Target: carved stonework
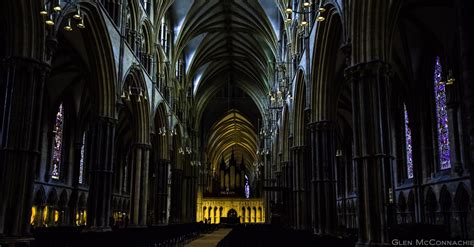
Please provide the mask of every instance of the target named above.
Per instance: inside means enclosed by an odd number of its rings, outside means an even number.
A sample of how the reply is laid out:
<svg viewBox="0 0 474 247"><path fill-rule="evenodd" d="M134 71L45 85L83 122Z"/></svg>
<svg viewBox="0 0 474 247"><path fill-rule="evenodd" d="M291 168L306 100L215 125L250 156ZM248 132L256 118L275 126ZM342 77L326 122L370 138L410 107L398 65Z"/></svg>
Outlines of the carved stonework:
<svg viewBox="0 0 474 247"><path fill-rule="evenodd" d="M390 64L384 62L379 60L375 60L377 61L373 61L365 63L358 64L348 68L345 71L345 75L346 79L351 80L362 80L365 78L384 76L390 77L391 73L391 68Z"/></svg>

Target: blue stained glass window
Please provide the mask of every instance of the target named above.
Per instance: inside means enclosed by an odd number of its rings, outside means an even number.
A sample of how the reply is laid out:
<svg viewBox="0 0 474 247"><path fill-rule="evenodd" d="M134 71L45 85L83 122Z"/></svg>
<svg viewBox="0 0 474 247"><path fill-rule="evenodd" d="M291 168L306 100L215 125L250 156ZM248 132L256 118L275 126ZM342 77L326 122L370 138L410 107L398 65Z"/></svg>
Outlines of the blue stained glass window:
<svg viewBox="0 0 474 247"><path fill-rule="evenodd" d="M83 178L84 172L84 170L85 146L86 133L84 131L82 139L82 144L80 154L79 174L79 181L78 179L79 184L83 184L84 180Z"/></svg>
<svg viewBox="0 0 474 247"><path fill-rule="evenodd" d="M62 160L62 140L63 136L64 118L64 111L62 103L61 105L60 103L58 111L56 115L54 127L53 132L53 138L52 161L52 178L56 180L60 178L60 174L61 170L60 168Z"/></svg>
<svg viewBox="0 0 474 247"><path fill-rule="evenodd" d="M406 158L407 172L408 179L409 178L413 178L414 174L413 173L413 166L412 139L411 130L409 126L408 112L407 111L405 103L404 105L404 114L405 134Z"/></svg>
<svg viewBox="0 0 474 247"><path fill-rule="evenodd" d="M449 139L448 120L446 96L446 84L442 80L442 68L440 62L440 58L436 56L436 61L434 73L434 91L435 95L436 111L438 142L438 149L440 164L440 169L446 169L451 168Z"/></svg>
<svg viewBox="0 0 474 247"><path fill-rule="evenodd" d="M245 177L245 198L248 198L246 199L250 198L250 191L249 180L246 174Z"/></svg>

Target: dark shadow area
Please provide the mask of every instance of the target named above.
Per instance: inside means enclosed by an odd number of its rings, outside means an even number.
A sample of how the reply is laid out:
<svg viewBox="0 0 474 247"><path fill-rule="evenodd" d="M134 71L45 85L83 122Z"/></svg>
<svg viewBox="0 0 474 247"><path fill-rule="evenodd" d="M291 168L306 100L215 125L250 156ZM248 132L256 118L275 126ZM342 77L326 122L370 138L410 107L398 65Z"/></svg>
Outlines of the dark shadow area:
<svg viewBox="0 0 474 247"><path fill-rule="evenodd" d="M448 240L452 239L446 226L439 225L425 224L399 224L392 227L391 231L389 231L391 240L392 239L406 240L427 239Z"/></svg>
<svg viewBox="0 0 474 247"><path fill-rule="evenodd" d="M356 238L341 238L330 236L318 236L306 231L301 231L274 225L239 225L234 228L224 239L219 242L218 247L232 247L243 246L247 247L252 246L252 247L277 246L299 246L297 247L306 246L332 246L345 247L354 246L356 242Z"/></svg>
<svg viewBox="0 0 474 247"><path fill-rule="evenodd" d="M88 232L82 227L65 227L43 228L38 228L33 231L35 239L31 245L33 247L73 247L96 246L134 247L165 246L181 246L197 238L200 234L207 233L215 230L218 225L213 225L198 223L191 223L189 224L180 224L164 226L152 226L145 228L132 228L118 229L106 232Z"/></svg>

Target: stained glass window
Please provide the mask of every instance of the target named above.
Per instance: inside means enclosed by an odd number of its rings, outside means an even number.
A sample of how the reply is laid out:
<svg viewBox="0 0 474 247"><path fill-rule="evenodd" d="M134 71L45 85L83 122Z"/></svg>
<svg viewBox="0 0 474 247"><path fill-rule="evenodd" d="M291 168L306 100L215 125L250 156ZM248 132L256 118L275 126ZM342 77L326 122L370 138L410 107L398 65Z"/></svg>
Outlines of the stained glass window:
<svg viewBox="0 0 474 247"><path fill-rule="evenodd" d="M451 167L450 156L449 138L448 123L448 118L446 102L446 84L442 80L442 68L440 62L440 58L436 56L436 61L434 73L434 88L436 108L436 112L438 139L438 148L440 164L440 169L447 169Z"/></svg>
<svg viewBox="0 0 474 247"><path fill-rule="evenodd" d="M250 191L249 180L246 174L245 176L245 198L249 198L250 196Z"/></svg>
<svg viewBox="0 0 474 247"><path fill-rule="evenodd" d="M64 111L62 103L61 105L60 103L58 111L56 115L54 127L53 132L53 138L52 161L52 178L55 179L59 179L60 177L60 168L62 160L62 145L64 118Z"/></svg>
<svg viewBox="0 0 474 247"><path fill-rule="evenodd" d="M84 180L83 178L84 170L85 146L86 133L84 131L82 139L82 144L80 154L79 172L79 178L78 180L79 184L83 184Z"/></svg>
<svg viewBox="0 0 474 247"><path fill-rule="evenodd" d="M413 166L412 147L412 139L411 130L409 126L409 122L407 109L405 103L404 106L404 114L405 134L406 158L407 172L408 179L409 178L413 178L414 174L413 173Z"/></svg>

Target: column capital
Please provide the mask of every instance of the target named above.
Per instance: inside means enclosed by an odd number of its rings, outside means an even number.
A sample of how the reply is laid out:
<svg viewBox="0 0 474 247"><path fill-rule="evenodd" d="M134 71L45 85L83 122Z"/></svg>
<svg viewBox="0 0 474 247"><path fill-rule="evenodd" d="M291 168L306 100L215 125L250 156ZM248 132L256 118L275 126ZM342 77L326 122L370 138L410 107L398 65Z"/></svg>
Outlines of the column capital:
<svg viewBox="0 0 474 247"><path fill-rule="evenodd" d="M152 146L150 144L144 143L134 143L133 145L132 143L132 148L140 148L146 150L151 150Z"/></svg>
<svg viewBox="0 0 474 247"><path fill-rule="evenodd" d="M13 66L26 67L29 69L34 69L42 71L49 72L51 68L50 64L40 60L31 58L14 56L10 56L12 57L7 57L0 60L0 66Z"/></svg>
<svg viewBox="0 0 474 247"><path fill-rule="evenodd" d="M391 74L391 66L390 64L380 60L375 60L369 62L361 63L354 65L350 67L346 68L344 73L346 78L349 79L356 79L360 78L377 76L381 75L390 76Z"/></svg>
<svg viewBox="0 0 474 247"><path fill-rule="evenodd" d="M161 158L157 160L160 164L169 164L172 162L168 159L161 159Z"/></svg>
<svg viewBox="0 0 474 247"><path fill-rule="evenodd" d="M335 128L337 123L331 120L318 120L320 121L315 121L308 124L308 128L312 129L313 130L331 130Z"/></svg>
<svg viewBox="0 0 474 247"><path fill-rule="evenodd" d="M296 151L302 150L306 147L304 145L296 145L298 146L294 146L289 149L293 151Z"/></svg>
<svg viewBox="0 0 474 247"><path fill-rule="evenodd" d="M106 123L114 125L117 125L118 121L119 120L111 117L105 116L97 116L96 119L96 121L102 123Z"/></svg>

